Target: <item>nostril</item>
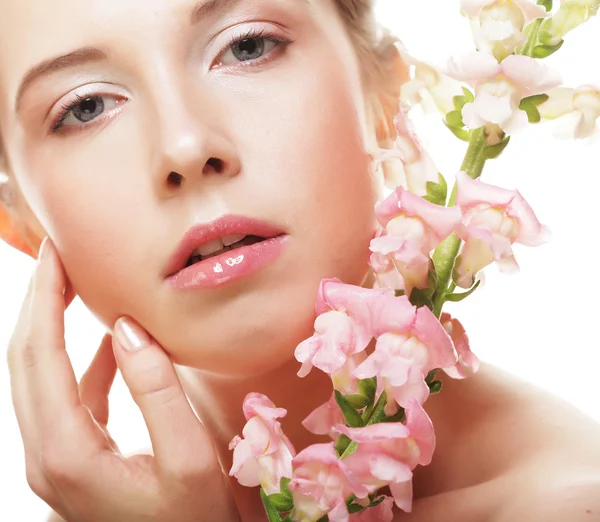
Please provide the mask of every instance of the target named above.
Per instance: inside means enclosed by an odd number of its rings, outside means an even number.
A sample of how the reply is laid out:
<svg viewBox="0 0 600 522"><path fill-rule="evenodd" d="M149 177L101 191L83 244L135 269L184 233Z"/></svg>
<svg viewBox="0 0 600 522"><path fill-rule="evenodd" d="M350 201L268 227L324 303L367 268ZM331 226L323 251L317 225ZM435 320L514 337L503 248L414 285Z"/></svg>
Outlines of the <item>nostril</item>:
<svg viewBox="0 0 600 522"><path fill-rule="evenodd" d="M168 177L167 182L171 187L180 187L182 183L183 179L183 176L175 172L171 172Z"/></svg>
<svg viewBox="0 0 600 522"><path fill-rule="evenodd" d="M224 165L223 161L217 158L209 158L207 162L206 163L207 167L211 167L214 171L214 172L218 174L222 173L223 169L224 169Z"/></svg>

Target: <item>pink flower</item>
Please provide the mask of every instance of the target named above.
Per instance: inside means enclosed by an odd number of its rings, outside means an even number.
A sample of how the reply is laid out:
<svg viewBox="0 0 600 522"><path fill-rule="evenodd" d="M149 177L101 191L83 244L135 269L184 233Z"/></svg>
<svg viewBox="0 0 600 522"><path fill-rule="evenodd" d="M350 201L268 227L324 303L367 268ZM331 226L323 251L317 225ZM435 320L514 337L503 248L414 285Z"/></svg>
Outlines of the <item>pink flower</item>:
<svg viewBox="0 0 600 522"><path fill-rule="evenodd" d="M280 423L276 419L283 417L288 413L285 409L277 408L266 396L256 393L249 393L244 400L243 409L247 422L243 430L243 439L237 435L231 442L229 448L233 450L233 465L228 475L236 477L240 484L248 487L261 486L267 494L278 493L280 489L280 478L292 476L292 459L295 454L294 447L282 431Z"/></svg>
<svg viewBox="0 0 600 522"><path fill-rule="evenodd" d="M411 512L412 502L412 470L418 465L427 465L431 462L435 446L435 437L431 421L417 401L411 400L406 411L407 417L406 425L399 423L379 423L360 428L351 428L341 425L336 428L338 432L345 434L352 440L358 443L358 449L343 460L357 479L372 492L389 485L394 501L399 508L407 512Z"/></svg>
<svg viewBox="0 0 600 522"><path fill-rule="evenodd" d="M444 368L445 373L455 379L463 379L475 373L479 370L480 362L477 356L470 350L469 339L463 326L458 320L453 318L447 313L443 313L440 320L444 328L450 336L458 355L458 360L455 366L448 368Z"/></svg>
<svg viewBox="0 0 600 522"><path fill-rule="evenodd" d="M408 296L413 287L424 288L428 285L429 255L445 238L449 236L460 222L460 211L457 207L448 208L433 204L411 192L398 187L395 192L376 206L376 216L386 233L372 240L370 248L374 255L374 269L379 268L384 274L391 269L384 259L386 257L392 262L403 280L403 288Z"/></svg>
<svg viewBox="0 0 600 522"><path fill-rule="evenodd" d="M375 507L366 509L350 516L350 522L393 522L394 515L393 510L394 501L392 497L386 496L383 501Z"/></svg>
<svg viewBox="0 0 600 522"><path fill-rule="evenodd" d="M379 392L383 389L401 406L406 407L413 398L420 404L424 403L429 395L429 389L424 379L428 372L436 368L447 368L455 365L457 359L451 339L438 320L426 306L417 309L410 324L403 324L396 330L388 324L383 334L378 337L375 351L354 371L354 375L361 379L377 376ZM387 403L385 412L392 414L393 403Z"/></svg>
<svg viewBox="0 0 600 522"><path fill-rule="evenodd" d="M302 423L305 428L312 433L319 435L328 435L335 440L337 436L333 430L335 426L341 423L343 424L345 420L340 408L335 400L335 396L332 394L331 398L325 403L317 408L306 417ZM356 394L360 394L358 380L353 374L355 368L363 362L367 357L365 351L357 354L349 356L346 363L337 371L331 375L334 389L345 395Z"/></svg>
<svg viewBox="0 0 600 522"><path fill-rule="evenodd" d="M394 298L394 292L388 289L367 289L351 285L347 285L336 279L329 279L321 282L316 304L316 312L318 316L315 322L315 334L298 345L295 351L295 358L303 364L298 374L301 378L306 376L314 366L329 374L336 372L345 364L349 356L362 352L372 340L372 321L371 304L381 298Z"/></svg>
<svg viewBox="0 0 600 522"><path fill-rule="evenodd" d="M376 170L383 162L393 159L398 159L403 167L394 169L393 167L383 170L387 188L392 189L402 186L418 195L423 196L427 194L426 183L430 181L437 183L439 179L439 171L431 157L422 146L405 111L401 109L394 120L397 132L396 149L387 150L383 149L375 165Z"/></svg>
<svg viewBox="0 0 600 522"><path fill-rule="evenodd" d="M294 501L295 519L310 522L316 521L327 513L331 522L346 522L350 519L345 500L351 493L360 498L368 496L368 489L359 482L345 463L336 454L333 443L311 445L299 453L293 460L294 471L292 480L289 485Z"/></svg>
<svg viewBox="0 0 600 522"><path fill-rule="evenodd" d="M531 208L518 191L507 190L472 179L464 172L460 172L457 176L458 193L457 202L463 214L462 223L457 230L458 236L465 241L455 269L455 280L457 285L463 288L472 287L476 273L496 260L502 271L510 272L519 270L512 249L513 242L531 246L537 246L547 241L550 235L548 229L540 223Z"/></svg>
<svg viewBox="0 0 600 522"><path fill-rule="evenodd" d="M462 110L463 121L467 127L474 129L490 124L498 125L504 132L512 135L528 123L527 114L518 108L523 98L543 93L561 84L560 76L547 66L536 59L520 55L509 55L499 64L494 57L485 53L476 51L458 58L451 58L448 64L448 75L473 85L476 90L475 102L465 104Z"/></svg>
<svg viewBox="0 0 600 522"><path fill-rule="evenodd" d="M331 398L325 403L313 410L302 422L303 426L310 432L317 435L328 435L335 440L337 436L333 429L336 425L345 423L345 419L341 410L335 399L335 396L332 394Z"/></svg>
<svg viewBox="0 0 600 522"><path fill-rule="evenodd" d="M405 290L405 281L404 277L396 265L392 256L380 254L375 252L371 254L369 263L375 276L374 288L384 288L396 290ZM386 234L384 229L380 226L374 239L385 236ZM409 269L415 268L410 265ZM406 274L409 279L410 275ZM429 266L427 260L427 267Z"/></svg>
<svg viewBox="0 0 600 522"><path fill-rule="evenodd" d="M435 66L418 60L411 56L402 45L396 45L404 63L413 69L412 79L402 85L400 95L401 102L410 109L418 104L422 106L425 112L432 112L438 109L443 115L454 110L454 97L464 95L461 83L446 75Z"/></svg>

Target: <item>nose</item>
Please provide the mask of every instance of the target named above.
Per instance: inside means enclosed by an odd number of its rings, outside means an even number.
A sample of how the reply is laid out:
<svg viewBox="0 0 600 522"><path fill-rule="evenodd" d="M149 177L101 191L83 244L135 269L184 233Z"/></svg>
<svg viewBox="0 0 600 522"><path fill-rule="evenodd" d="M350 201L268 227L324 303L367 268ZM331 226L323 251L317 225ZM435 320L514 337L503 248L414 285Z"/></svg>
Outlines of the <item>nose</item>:
<svg viewBox="0 0 600 522"><path fill-rule="evenodd" d="M194 107L190 107L191 104L182 102L187 97L180 95L177 101L168 104L168 109L158 117L158 141L155 156L156 188L162 197L172 197L179 192L204 183L206 179L214 177L223 179L233 177L240 172L240 160L235 147L225 133L223 121L219 121L218 110L215 106L200 102Z"/></svg>

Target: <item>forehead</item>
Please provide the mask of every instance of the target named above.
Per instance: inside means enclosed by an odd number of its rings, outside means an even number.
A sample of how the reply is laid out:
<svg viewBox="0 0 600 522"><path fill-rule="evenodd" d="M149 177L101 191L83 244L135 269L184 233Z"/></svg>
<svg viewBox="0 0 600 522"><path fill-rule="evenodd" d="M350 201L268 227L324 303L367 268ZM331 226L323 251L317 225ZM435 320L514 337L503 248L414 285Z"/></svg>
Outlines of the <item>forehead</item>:
<svg viewBox="0 0 600 522"><path fill-rule="evenodd" d="M254 5L279 5L284 7L297 2L308 3L308 0L229 0L25 0L0 0L0 90L15 93L18 81L30 67L44 60L85 47L112 48L121 41L127 45L134 43L138 46L152 46L161 35L175 40L190 23L192 11L203 5L217 3L225 7L235 4L241 9L250 9Z"/></svg>
<svg viewBox="0 0 600 522"><path fill-rule="evenodd" d="M109 40L114 36L136 38L136 28L152 24L156 25L161 19L163 25L170 20L181 25L181 17L189 17L189 11L197 2L189 0L1 0L0 5L0 57L2 69L24 69L43 59L78 48Z"/></svg>

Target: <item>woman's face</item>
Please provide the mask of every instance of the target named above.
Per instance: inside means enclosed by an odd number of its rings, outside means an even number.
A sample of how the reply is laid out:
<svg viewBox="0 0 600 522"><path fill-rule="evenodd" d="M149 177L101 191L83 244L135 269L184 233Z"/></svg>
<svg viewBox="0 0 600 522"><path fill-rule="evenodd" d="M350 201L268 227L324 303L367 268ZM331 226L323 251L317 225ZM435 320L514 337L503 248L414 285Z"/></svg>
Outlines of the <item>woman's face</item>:
<svg viewBox="0 0 600 522"><path fill-rule="evenodd" d="M177 363L221 372L246 373L272 368L291 356L290 348L311 333L317 287L322 278L338 277L348 283L361 284L367 273L368 245L375 229L373 208L377 195L370 169L370 139L358 61L332 0L166 0L3 0L0 6L0 124L12 176L38 227L53 238L74 288L90 309L109 327L121 314L133 317L157 339ZM174 289L165 277L165 268L185 233L194 225L209 223L232 213L268 222L287 235L281 255L253 274L209 288Z"/></svg>

